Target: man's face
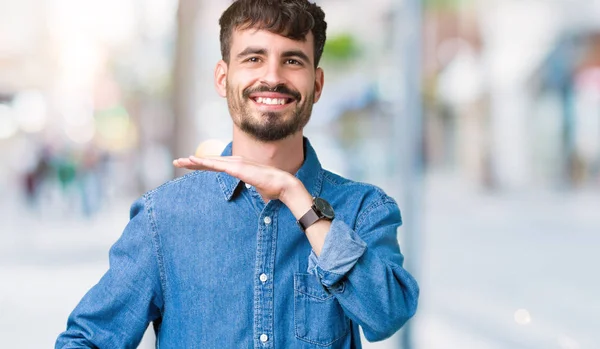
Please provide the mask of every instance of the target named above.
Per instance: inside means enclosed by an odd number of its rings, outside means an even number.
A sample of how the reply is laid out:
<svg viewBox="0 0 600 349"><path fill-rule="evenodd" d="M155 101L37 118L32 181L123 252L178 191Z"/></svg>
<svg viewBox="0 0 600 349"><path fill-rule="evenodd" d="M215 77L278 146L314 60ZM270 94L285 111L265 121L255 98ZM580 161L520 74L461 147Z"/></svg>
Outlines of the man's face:
<svg viewBox="0 0 600 349"><path fill-rule="evenodd" d="M312 33L308 34L305 41L295 41L264 30L234 30L232 37L230 53L230 61L228 65L221 61L217 66L215 79L219 92L227 98L230 113L236 126L259 141L268 142L280 140L301 131L310 119L313 104L320 98L323 82L323 74L321 69L314 69L314 50Z"/></svg>

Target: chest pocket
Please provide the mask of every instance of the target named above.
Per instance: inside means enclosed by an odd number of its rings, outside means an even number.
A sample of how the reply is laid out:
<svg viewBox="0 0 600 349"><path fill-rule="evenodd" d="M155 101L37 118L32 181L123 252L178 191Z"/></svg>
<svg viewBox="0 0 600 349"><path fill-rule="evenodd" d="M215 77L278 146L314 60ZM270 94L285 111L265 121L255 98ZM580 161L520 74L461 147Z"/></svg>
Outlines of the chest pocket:
<svg viewBox="0 0 600 349"><path fill-rule="evenodd" d="M337 299L331 294L326 291L315 276L310 274L295 273L294 278L294 312L295 334L296 338L314 344L325 347L344 337L349 332L350 326L350 321L345 315Z"/></svg>

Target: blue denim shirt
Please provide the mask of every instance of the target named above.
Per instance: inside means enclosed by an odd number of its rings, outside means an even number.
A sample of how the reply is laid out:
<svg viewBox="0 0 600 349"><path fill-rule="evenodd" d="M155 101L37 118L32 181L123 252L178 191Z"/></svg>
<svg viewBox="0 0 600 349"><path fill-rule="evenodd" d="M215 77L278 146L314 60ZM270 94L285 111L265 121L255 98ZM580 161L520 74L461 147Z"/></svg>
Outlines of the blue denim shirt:
<svg viewBox="0 0 600 349"><path fill-rule="evenodd" d="M310 244L288 208L277 199L265 203L253 188L224 173L196 171L165 184L147 193L132 205L129 222L122 235L110 250L110 268L100 281L84 297L69 317L67 330L59 336L55 348L136 348L149 323L153 322L159 349L206 348L360 348L359 325L369 341L385 339L397 331L416 311L419 289L413 277L402 268L403 260L397 240L397 229L401 224L401 216L396 202L375 186L350 181L323 169L310 143L305 138L305 161L296 175L312 195L324 198L333 206L336 215L319 257L312 252ZM231 143L222 154L231 155Z"/></svg>

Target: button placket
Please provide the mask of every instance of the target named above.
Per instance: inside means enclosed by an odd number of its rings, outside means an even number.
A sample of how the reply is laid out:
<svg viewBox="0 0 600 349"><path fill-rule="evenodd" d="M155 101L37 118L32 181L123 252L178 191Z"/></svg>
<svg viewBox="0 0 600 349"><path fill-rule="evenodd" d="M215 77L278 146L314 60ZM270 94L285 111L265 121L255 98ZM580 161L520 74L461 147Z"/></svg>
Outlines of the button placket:
<svg viewBox="0 0 600 349"><path fill-rule="evenodd" d="M255 306L254 319L255 349L271 349L274 345L273 338L271 338L274 326L274 310L273 306L274 302L273 287L273 272L275 260L275 254L277 234L276 227L278 203L274 201L270 201L264 206L258 220L258 239L256 267L254 302ZM252 191L253 194L257 192Z"/></svg>

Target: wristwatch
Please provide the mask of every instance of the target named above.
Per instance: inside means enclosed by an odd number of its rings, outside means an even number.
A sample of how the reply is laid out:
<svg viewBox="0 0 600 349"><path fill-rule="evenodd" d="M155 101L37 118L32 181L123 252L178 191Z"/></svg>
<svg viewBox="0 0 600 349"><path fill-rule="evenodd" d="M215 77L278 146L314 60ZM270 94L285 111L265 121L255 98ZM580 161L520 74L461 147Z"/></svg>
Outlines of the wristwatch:
<svg viewBox="0 0 600 349"><path fill-rule="evenodd" d="M311 207L297 222L298 225L303 232L309 227L316 222L322 219L325 219L330 221L334 219L335 215L332 206L325 200L318 197L313 198L313 203Z"/></svg>

